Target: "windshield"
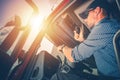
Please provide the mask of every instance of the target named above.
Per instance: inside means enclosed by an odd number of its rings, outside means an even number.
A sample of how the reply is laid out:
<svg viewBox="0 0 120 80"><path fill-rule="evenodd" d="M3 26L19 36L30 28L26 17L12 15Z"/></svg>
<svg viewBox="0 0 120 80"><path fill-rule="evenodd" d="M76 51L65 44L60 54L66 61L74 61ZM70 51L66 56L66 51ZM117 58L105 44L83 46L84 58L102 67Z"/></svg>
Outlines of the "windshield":
<svg viewBox="0 0 120 80"><path fill-rule="evenodd" d="M23 50L28 51L28 50L33 42L37 35L41 29L43 25L43 23L47 18L50 13L64 0L1 0L0 3L1 4L0 7L1 12L0 17L1 18L0 23L1 23L0 26L0 44L2 44L2 43L5 39L15 26L14 25L10 26L9 25L4 28L4 26L5 26L7 22L13 21L15 20L15 16L19 16L21 20L21 27L25 27L29 25L30 29L31 28L29 32L29 35L27 39L25 44L24 45ZM16 46L19 41L21 34L22 36L23 31L21 31L18 35L16 40L15 40L13 45L12 46L8 51L7 53L10 55L11 55L11 53ZM43 44L45 49L45 45L46 46L48 47L46 44L50 44L51 45L51 43L47 41L47 38L45 38L42 40L41 47ZM37 9L38 11L39 12L35 12L35 10L33 9ZM43 47L41 48L39 49L43 49ZM51 47L50 45L49 48L50 47ZM36 5L33 5L34 4ZM50 52L50 49L49 50Z"/></svg>

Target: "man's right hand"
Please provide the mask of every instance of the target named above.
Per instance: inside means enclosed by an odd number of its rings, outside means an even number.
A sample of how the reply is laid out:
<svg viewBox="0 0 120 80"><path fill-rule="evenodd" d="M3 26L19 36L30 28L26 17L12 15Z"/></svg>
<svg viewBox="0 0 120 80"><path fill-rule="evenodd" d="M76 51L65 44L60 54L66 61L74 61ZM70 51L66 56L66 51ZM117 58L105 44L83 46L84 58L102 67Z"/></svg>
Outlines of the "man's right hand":
<svg viewBox="0 0 120 80"><path fill-rule="evenodd" d="M63 53L63 48L66 46L64 44L57 47L57 49L58 51Z"/></svg>

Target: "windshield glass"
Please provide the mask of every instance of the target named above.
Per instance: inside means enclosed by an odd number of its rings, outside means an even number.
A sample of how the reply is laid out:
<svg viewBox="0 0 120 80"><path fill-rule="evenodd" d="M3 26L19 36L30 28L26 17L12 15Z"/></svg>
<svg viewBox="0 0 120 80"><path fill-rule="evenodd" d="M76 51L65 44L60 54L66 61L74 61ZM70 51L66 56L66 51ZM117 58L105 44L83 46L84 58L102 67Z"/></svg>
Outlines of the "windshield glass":
<svg viewBox="0 0 120 80"><path fill-rule="evenodd" d="M26 27L26 25L30 25L28 26L32 28L31 29L29 33L29 35L23 48L26 52L30 47L32 43L36 37L38 33L41 29L43 24L43 21L46 20L49 15L63 0L18 0L20 1L16 0L1 0L0 3L1 4L0 7L1 12L0 17L1 18L0 23L1 23L0 26L0 43L1 45L3 41L4 42L5 39L15 26L16 25L9 26L9 25L4 28L4 26L5 26L7 22L14 21L16 15L20 17L21 21L21 27ZM16 41L14 41L14 43L10 49L9 49L7 53L10 55L11 55L11 53L17 44L17 43L21 37L20 36L22 35L23 31L21 31L18 35ZM45 43L50 43L45 40L45 39L45 37L42 42ZM37 14L34 10L34 8L38 9L38 10ZM42 47L41 49L43 49ZM33 5L34 4L36 5Z"/></svg>

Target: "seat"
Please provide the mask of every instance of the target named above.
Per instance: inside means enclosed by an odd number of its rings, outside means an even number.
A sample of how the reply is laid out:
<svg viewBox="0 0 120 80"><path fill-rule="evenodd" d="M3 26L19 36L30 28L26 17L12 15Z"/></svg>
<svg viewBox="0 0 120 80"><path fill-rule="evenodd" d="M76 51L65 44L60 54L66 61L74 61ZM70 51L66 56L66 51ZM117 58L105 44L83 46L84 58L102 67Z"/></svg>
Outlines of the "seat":
<svg viewBox="0 0 120 80"><path fill-rule="evenodd" d="M118 0L116 0L117 5L119 9L120 12L120 1Z"/></svg>
<svg viewBox="0 0 120 80"><path fill-rule="evenodd" d="M119 69L120 71L120 31L119 29L115 35L114 34L113 42L115 53L116 58Z"/></svg>

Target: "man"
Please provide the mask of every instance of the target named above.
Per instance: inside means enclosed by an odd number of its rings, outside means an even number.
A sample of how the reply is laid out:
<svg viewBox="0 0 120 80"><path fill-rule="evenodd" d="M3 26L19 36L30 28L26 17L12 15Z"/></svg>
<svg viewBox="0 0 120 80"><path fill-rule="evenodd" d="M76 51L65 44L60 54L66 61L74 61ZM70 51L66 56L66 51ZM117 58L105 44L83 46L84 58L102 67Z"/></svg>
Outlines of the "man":
<svg viewBox="0 0 120 80"><path fill-rule="evenodd" d="M58 50L62 50L62 51L66 57L67 57L69 61L74 62L82 61L83 60L91 56L92 55L94 56L97 67L99 74L99 75L104 76L111 77L120 78L120 73L118 68L114 51L113 43L113 37L116 32L120 29L120 25L118 25L118 24L114 19L110 19L110 7L106 0L94 0L87 8L84 12L79 15L83 18L83 19L86 24L91 31L89 35L86 40L85 40L78 46L77 46L74 48L73 49L66 46L60 46L59 45Z"/></svg>

